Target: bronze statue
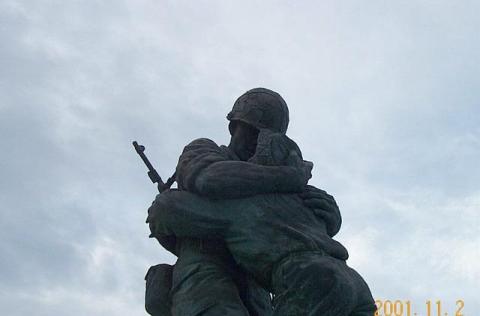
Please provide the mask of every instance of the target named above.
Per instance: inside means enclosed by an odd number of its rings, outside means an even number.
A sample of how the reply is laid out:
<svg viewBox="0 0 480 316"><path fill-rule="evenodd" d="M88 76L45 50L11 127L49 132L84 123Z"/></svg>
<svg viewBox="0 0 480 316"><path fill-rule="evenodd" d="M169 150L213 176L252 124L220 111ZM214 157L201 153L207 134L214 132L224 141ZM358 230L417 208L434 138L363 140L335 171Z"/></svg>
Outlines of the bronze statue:
<svg viewBox="0 0 480 316"><path fill-rule="evenodd" d="M247 92L238 98L228 116L231 139L229 146L218 146L209 139L197 139L185 147L176 169L177 189L168 190L158 195L148 211L148 222L153 236L165 247L176 254L179 258L173 269L172 284L170 291L171 307L167 307L173 315L334 315L370 316L374 314L375 306L370 290L359 274L345 264L348 254L345 248L332 238L338 231L341 223L340 213L333 197L307 183L311 176L312 163L303 160L301 152L296 143L286 136L289 119L287 105L280 95L268 89L256 88ZM270 292L273 296L273 306L270 306ZM158 268L165 273L165 268Z"/></svg>

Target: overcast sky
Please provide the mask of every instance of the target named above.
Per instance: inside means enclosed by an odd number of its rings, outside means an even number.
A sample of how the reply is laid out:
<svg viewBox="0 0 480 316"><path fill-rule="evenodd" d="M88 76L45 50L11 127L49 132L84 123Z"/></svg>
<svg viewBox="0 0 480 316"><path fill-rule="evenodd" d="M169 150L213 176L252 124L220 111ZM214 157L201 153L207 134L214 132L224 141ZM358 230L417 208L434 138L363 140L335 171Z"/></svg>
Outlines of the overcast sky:
<svg viewBox="0 0 480 316"><path fill-rule="evenodd" d="M336 238L350 250L349 264L362 274L369 284L375 298L410 300L419 315L425 315L425 300L441 300L444 310L453 315L457 298L465 300L464 316L475 316L480 310L480 167L480 3L476 1L153 1L18 1L0 0L0 251L0 314L8 316L33 315L144 315L144 274L150 265L175 260L152 239L147 239L146 210L157 192L130 143L134 139L147 146L148 155L164 179L172 174L183 147L194 138L207 137L222 145L229 142L226 115L237 97L250 88L261 86L276 90L287 100L291 115L289 135L300 144L305 158L315 163L311 183L334 195L342 211L344 224Z"/></svg>

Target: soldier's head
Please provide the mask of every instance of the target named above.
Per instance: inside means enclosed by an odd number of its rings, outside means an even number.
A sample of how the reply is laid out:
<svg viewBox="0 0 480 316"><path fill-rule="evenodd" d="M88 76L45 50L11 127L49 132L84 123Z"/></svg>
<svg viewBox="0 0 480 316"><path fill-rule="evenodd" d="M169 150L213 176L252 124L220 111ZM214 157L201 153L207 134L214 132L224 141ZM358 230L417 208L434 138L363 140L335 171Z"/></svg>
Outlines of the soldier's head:
<svg viewBox="0 0 480 316"><path fill-rule="evenodd" d="M229 147L238 155L241 160L248 160L255 152L258 134L260 129L267 129L277 133L285 134L287 130L289 121L289 113L287 105L283 98L277 93L271 90L263 88L256 88L246 92L237 99L231 111L226 118L230 121L229 128L231 139Z"/></svg>

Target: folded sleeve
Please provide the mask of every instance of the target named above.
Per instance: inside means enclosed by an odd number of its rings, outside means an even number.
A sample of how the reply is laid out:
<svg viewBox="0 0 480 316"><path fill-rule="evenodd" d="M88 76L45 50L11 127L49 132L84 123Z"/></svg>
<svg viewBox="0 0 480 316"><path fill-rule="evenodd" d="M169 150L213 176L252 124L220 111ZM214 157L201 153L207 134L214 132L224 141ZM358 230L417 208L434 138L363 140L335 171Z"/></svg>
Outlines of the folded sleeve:
<svg viewBox="0 0 480 316"><path fill-rule="evenodd" d="M201 171L208 167L210 165L217 162L229 160L227 154L213 141L205 138L201 138L193 141L185 147L179 159L176 170L178 189L198 193L196 186L196 180Z"/></svg>

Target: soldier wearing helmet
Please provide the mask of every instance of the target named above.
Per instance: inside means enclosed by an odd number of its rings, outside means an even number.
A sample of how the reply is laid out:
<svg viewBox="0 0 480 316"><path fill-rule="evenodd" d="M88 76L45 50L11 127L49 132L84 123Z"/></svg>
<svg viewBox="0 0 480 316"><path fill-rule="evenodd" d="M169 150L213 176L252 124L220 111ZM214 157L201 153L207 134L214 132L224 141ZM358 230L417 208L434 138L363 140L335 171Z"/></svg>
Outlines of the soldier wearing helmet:
<svg viewBox="0 0 480 316"><path fill-rule="evenodd" d="M231 121L241 121L251 125L258 129L268 129L274 132L285 134L287 130L289 121L289 113L287 105L283 98L276 92L263 88L254 88L256 89L249 90L237 99L231 111L227 116L227 119Z"/></svg>
<svg viewBox="0 0 480 316"><path fill-rule="evenodd" d="M178 190L171 190L159 195L150 208L148 220L153 236L159 239L174 236L181 239L210 240L220 240L226 244L237 264L253 276L261 286L274 294L274 315L348 315L355 310L356 316L373 315L374 305L368 288L359 275L345 264L348 254L343 246L331 238L340 229L341 217L334 199L323 191L306 185L311 175L312 164L303 160L298 146L285 135L288 125L288 109L284 100L275 92L260 87L246 92L237 100L228 116L231 139L229 146L217 146L212 140L198 139L186 146L180 158L177 168ZM191 273L188 277L179 277L176 284L174 272L173 288L202 282L202 277L195 278L196 273ZM173 308L189 297L188 291L182 291L183 299L176 300L173 293ZM180 274L186 276L187 272L198 271L189 262ZM198 298L198 293L194 291L190 298ZM182 252L178 259L182 263ZM192 253L190 247L185 253ZM207 315L221 315L214 312ZM229 312L223 315L237 315Z"/></svg>

